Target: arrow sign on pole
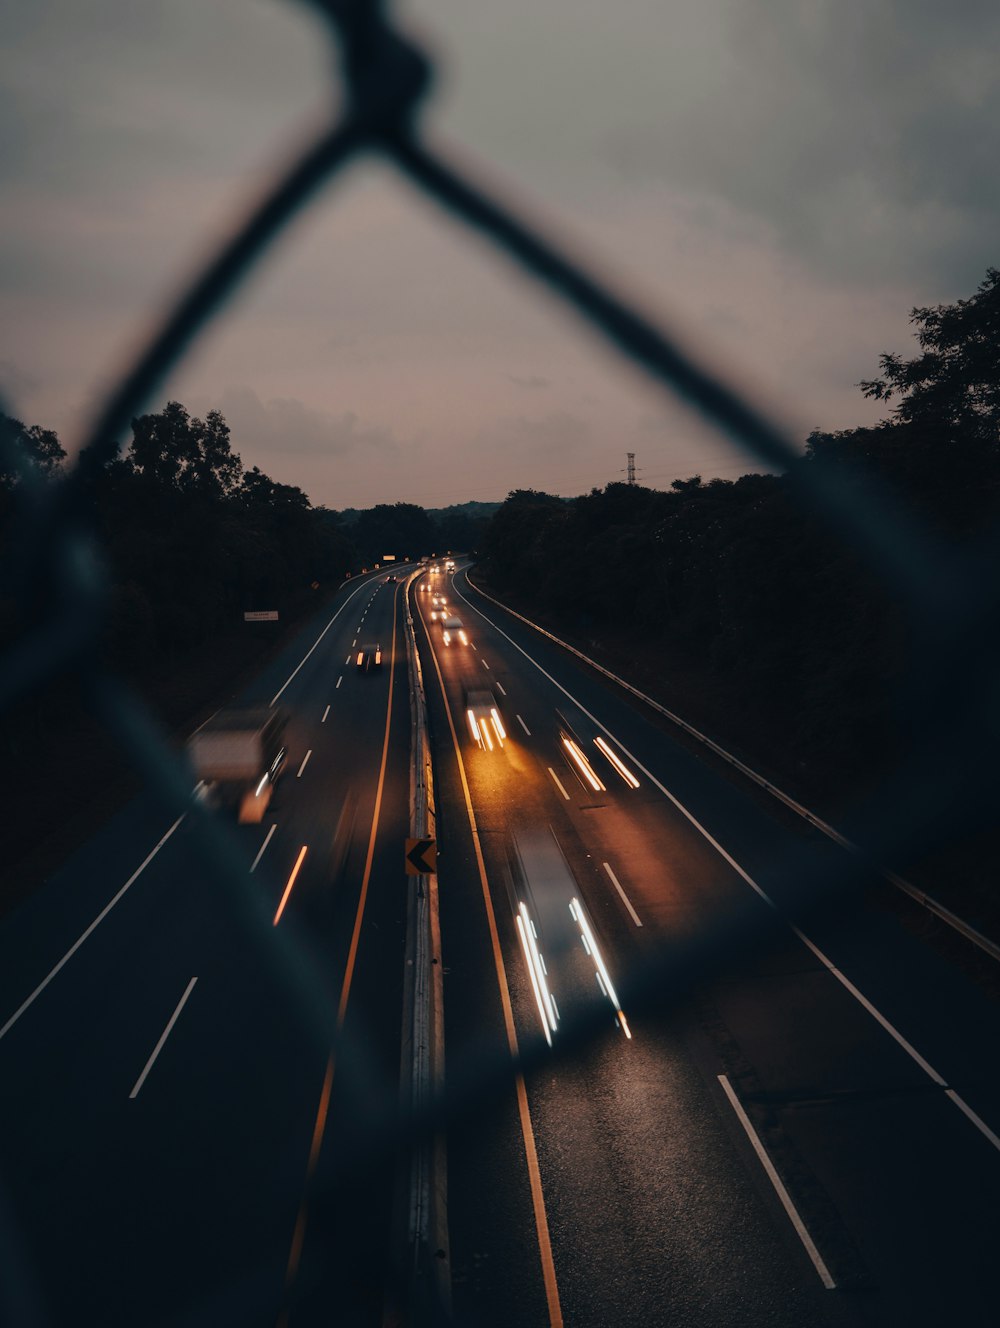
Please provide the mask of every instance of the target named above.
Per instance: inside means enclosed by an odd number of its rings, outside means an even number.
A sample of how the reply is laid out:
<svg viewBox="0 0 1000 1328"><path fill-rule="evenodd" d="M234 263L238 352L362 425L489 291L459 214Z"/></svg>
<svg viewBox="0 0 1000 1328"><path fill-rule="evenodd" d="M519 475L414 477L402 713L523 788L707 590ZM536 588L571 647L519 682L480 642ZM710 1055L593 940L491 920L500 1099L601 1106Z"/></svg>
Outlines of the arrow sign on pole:
<svg viewBox="0 0 1000 1328"><path fill-rule="evenodd" d="M407 875L425 875L436 874L436 839L406 839L405 869Z"/></svg>

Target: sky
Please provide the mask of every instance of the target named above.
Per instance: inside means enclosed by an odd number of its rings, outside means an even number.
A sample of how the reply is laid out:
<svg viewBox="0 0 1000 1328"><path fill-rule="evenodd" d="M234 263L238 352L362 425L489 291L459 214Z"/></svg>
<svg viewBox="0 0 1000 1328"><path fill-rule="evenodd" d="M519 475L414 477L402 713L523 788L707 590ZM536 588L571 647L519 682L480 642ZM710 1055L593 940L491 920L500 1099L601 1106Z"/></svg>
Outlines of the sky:
<svg viewBox="0 0 1000 1328"><path fill-rule="evenodd" d="M584 0L410 0L395 12L436 58L437 77L422 118L428 141L439 144L778 419L800 445L812 428L851 428L885 413L856 389L886 351L915 354L909 310L969 296L1000 255L1000 5L973 0ZM364 159L331 184L283 235L147 408L177 398L195 414L221 408L243 461L306 491L314 503L339 508L408 500L428 507L495 499L527 486L570 496L621 478L631 450L642 481L660 487L694 474L731 479L760 466L625 361L555 299L375 159ZM199 264L317 119L339 105L340 87L325 33L306 3L267 0L7 0L0 81L0 392L9 413L56 430L72 452L107 389Z"/></svg>

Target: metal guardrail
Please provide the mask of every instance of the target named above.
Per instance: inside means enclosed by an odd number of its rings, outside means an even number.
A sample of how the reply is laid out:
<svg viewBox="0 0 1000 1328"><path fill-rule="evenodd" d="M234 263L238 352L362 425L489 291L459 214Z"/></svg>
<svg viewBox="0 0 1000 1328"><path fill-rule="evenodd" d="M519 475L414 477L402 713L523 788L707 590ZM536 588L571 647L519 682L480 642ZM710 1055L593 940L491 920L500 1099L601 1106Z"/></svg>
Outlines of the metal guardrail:
<svg viewBox="0 0 1000 1328"><path fill-rule="evenodd" d="M404 1116L426 1111L444 1088L444 1012L442 951L436 876L419 875L407 891L407 912L403 1028L401 1059L401 1106ZM408 1196L404 1243L409 1255L409 1302L428 1323L451 1312L451 1270L447 1215L447 1176L444 1135L439 1133L417 1139L409 1156L405 1188ZM410 832L414 839L436 839L436 822L432 755L428 733L426 697L408 590L420 571L410 575L404 587L407 653L411 714Z"/></svg>
<svg viewBox="0 0 1000 1328"><path fill-rule="evenodd" d="M994 586L986 556L981 570L959 562L873 484L799 465L794 441L730 387L719 367L704 364L594 274L597 269L570 256L567 244L509 206L481 172L431 141L420 122L419 109L433 88L434 63L423 48L392 20L391 6L374 0L312 0L310 5L327 23L345 93L337 117L312 136L178 300L122 375L92 422L80 460L63 484L45 487L22 467L15 511L19 597L29 626L0 659L0 711L70 670L78 676L86 702L154 792L169 819L188 812L197 850L205 856L226 906L318 1048L326 1053L335 1019L319 977L246 892L245 867L233 837L188 801L191 782L164 734L138 699L99 657L99 630L110 600L86 500L88 473L115 456L132 421L279 234L313 196L363 153L378 155L431 200L480 236L603 339L608 348L640 368L769 468L787 468L797 497L860 555L920 628L922 672L909 693L913 708L951 684L955 699L943 721L941 707L921 706L915 750L872 800L859 842L874 861L893 861L903 847L916 853L937 846L943 837L987 822L993 770L984 748L995 734L993 627L996 591L965 594L967 585ZM515 1065L450 1066L456 1090L414 1083L408 1117L372 1134L365 1147L410 1148L437 1135L449 1123L486 1108L485 1098L510 1081ZM11 1309L32 1306L32 1292L21 1274L16 1232L6 1214L0 1228L0 1296ZM681 965L691 973L732 956L760 933L722 923L716 933L690 945ZM566 1032L560 1055L573 1055L599 1030L584 1017ZM339 1064L364 1081L363 1045L342 1045ZM852 881L846 877L819 881L820 890L850 898ZM426 1234L428 1206L421 1187L414 1228ZM542 1063L543 1049L529 1047L518 1063L523 1070ZM7 439L0 439L5 459L19 465ZM362 1149L348 1165L363 1167L368 1154Z"/></svg>

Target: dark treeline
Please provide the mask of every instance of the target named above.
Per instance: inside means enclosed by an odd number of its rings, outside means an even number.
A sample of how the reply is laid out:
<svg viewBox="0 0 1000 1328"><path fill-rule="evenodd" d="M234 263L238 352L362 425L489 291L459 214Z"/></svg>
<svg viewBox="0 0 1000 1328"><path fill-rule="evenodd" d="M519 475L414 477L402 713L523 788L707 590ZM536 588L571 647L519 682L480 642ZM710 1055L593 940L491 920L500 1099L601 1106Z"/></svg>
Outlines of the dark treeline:
<svg viewBox="0 0 1000 1328"><path fill-rule="evenodd" d="M900 685L909 651L917 648L888 589L836 534L822 526L796 498L790 476L749 474L736 481L676 480L668 493L617 483L570 501L528 490L514 491L495 516L481 544L484 573L496 588L540 609L587 639L616 636L621 643L641 642L640 650L704 670L728 699L729 712L752 713L791 763L817 786L834 792L895 756L905 721L905 695ZM811 434L800 466L836 470L851 483L868 483L872 476L936 538L951 546L977 540L1000 513L1000 272L992 268L974 296L953 305L912 310L921 353L912 360L882 355L880 376L858 386L870 398L894 403L889 418L874 427Z"/></svg>
<svg viewBox="0 0 1000 1328"><path fill-rule="evenodd" d="M397 558L429 556L455 550L470 551L477 548L487 528L489 519L500 507L500 503L470 502L441 509L428 509L412 504L400 502L393 504L380 504L368 509L345 509L337 514L358 556L366 566L378 562L388 553Z"/></svg>
<svg viewBox="0 0 1000 1328"><path fill-rule="evenodd" d="M163 410L133 420L131 441L121 455L99 467L84 465L86 500L107 574L109 593L103 641L107 662L133 672L186 655L228 631L240 631L245 610L278 610L283 622L311 606L317 589L334 587L350 574L379 563L387 553L401 559L475 547L498 504L469 503L432 512L409 503L381 504L369 509L339 512L313 507L301 489L272 480L257 467L247 469L232 445L228 426L221 412L210 410L204 420L191 416L182 404L170 401ZM54 485L64 480L66 454L55 432L0 415L5 443L0 459L0 536L9 543L18 509L19 465L28 467L37 481ZM7 639L18 629L9 578L2 593L2 633ZM18 562L12 549L5 563L13 576Z"/></svg>
<svg viewBox="0 0 1000 1328"><path fill-rule="evenodd" d="M97 535L110 589L103 646L109 663L139 672L153 662L174 659L242 622L244 610L277 609L282 617L294 615L308 604L312 584L339 584L351 565L352 549L334 514L313 508L301 489L274 481L256 467L247 470L231 445L228 426L219 411L209 411L204 420L192 417L180 403L170 402L161 412L134 419L131 440L124 453L101 467L85 466L85 503ZM55 435L4 417L7 440L47 483L61 483L64 452ZM17 513L17 475L9 462L0 477L0 524L8 537Z"/></svg>

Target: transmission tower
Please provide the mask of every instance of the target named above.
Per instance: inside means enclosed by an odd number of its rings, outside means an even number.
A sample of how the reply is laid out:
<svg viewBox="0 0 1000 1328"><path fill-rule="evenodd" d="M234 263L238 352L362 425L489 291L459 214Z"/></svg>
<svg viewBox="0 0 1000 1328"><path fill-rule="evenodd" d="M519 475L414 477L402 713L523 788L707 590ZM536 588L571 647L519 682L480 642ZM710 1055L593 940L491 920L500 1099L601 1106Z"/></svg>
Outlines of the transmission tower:
<svg viewBox="0 0 1000 1328"><path fill-rule="evenodd" d="M636 485L635 455L634 451L625 453L627 457L626 480L628 485Z"/></svg>

